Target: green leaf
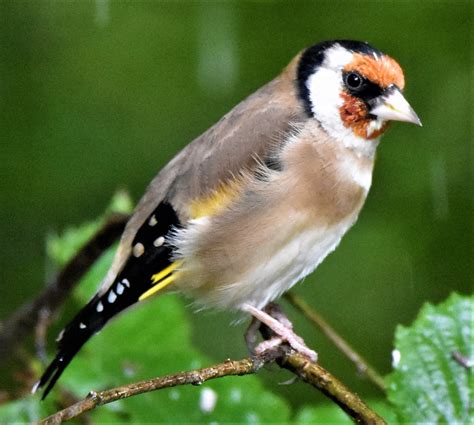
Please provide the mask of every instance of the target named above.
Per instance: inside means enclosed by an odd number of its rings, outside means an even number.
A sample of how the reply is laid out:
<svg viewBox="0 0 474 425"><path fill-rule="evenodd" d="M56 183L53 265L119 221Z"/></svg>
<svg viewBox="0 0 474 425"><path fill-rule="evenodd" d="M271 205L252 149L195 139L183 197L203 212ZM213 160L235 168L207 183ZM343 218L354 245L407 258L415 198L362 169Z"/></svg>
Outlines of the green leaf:
<svg viewBox="0 0 474 425"><path fill-rule="evenodd" d="M472 363L474 342L473 337L473 298L453 294L443 303L437 306L426 304L413 324L409 327L398 326L395 339L395 356L400 358L388 379L388 398L397 408L401 422L462 424L473 423L472 408L473 378L471 368L456 361L453 357L456 352Z"/></svg>

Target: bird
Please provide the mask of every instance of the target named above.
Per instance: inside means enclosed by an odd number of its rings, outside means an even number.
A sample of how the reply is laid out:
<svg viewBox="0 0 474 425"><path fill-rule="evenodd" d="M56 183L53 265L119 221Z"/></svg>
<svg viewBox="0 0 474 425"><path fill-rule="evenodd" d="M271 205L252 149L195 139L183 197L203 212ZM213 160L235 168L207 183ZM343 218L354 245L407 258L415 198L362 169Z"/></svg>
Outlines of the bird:
<svg viewBox="0 0 474 425"><path fill-rule="evenodd" d="M342 237L356 221L371 186L376 149L391 121L401 121L421 125L420 119L403 95L405 80L403 71L398 62L366 42L350 40L331 40L318 43L298 53L278 76L250 95L177 154L152 180L126 226L113 261L97 292L59 335L57 354L33 388L33 393L42 387L44 400L67 366L84 344L118 313L159 293L178 292L192 299L197 307L236 311L266 324L279 336L314 360L316 353L301 344L302 340L265 311L265 307L314 270L338 245Z"/></svg>

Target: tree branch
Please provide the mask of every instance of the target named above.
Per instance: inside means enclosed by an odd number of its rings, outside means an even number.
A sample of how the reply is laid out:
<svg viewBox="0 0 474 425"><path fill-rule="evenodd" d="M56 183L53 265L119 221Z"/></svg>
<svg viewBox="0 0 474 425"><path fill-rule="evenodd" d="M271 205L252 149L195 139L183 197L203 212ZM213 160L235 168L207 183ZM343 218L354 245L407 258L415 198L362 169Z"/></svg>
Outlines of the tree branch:
<svg viewBox="0 0 474 425"><path fill-rule="evenodd" d="M49 316L57 311L69 296L75 285L102 253L116 241L122 232L128 219L128 215L122 214L112 214L95 234L66 265L53 281L48 284L36 299L23 305L8 319L2 325L0 332L0 359L4 359L13 354L27 336L33 333L37 324L45 319L45 315Z"/></svg>
<svg viewBox="0 0 474 425"><path fill-rule="evenodd" d="M309 361L306 357L291 350L285 345L280 345L274 349L268 350L255 356L237 360L230 360L208 367L142 381L99 392L91 392L87 397L71 406L52 415L40 422L39 425L55 425L76 417L99 406L140 394L181 385L200 385L206 381L227 376L239 376L257 373L265 365L276 361L280 366L289 370L319 390L336 403L357 423L375 425L386 425L385 421L368 407L360 398L345 387L341 382L322 367Z"/></svg>
<svg viewBox="0 0 474 425"><path fill-rule="evenodd" d="M358 371L363 374L375 385L382 391L385 392L385 385L383 377L343 338L335 330L325 319L313 309L300 297L288 291L284 296L290 303L318 328L322 331L327 338L350 360L354 363Z"/></svg>

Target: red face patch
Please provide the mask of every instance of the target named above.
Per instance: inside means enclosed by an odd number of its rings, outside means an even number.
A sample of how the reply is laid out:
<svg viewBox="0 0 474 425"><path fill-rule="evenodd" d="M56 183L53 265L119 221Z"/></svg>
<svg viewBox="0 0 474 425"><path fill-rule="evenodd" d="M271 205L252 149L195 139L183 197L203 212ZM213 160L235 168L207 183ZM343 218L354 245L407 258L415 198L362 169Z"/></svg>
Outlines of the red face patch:
<svg viewBox="0 0 474 425"><path fill-rule="evenodd" d="M361 100L346 93L342 93L341 97L345 100L339 111L341 119L345 127L350 127L356 135L362 138L370 140L377 138L388 128L388 122L383 124L381 128L372 132L371 134L367 134L371 120L368 116L368 111L365 103Z"/></svg>

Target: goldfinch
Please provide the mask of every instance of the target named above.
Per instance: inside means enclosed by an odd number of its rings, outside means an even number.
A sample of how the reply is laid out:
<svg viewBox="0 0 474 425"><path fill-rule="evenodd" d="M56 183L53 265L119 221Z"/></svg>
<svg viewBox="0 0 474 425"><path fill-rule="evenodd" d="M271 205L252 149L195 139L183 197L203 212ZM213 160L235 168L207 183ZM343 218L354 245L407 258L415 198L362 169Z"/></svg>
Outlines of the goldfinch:
<svg viewBox="0 0 474 425"><path fill-rule="evenodd" d="M287 329L262 309L316 268L338 245L342 237L356 221L370 188L376 148L391 119L421 125L419 119L402 94L405 85L403 71L395 60L363 41L335 40L317 44L299 53L279 75L236 106L212 127L188 145L158 173L149 186L126 227L112 265L97 293L60 334L56 356L34 388L45 387L43 398L47 395L73 357L90 337L96 333L117 313L158 293L176 291L193 298L200 307L245 311L265 323L297 349L301 348L297 337L285 334ZM316 354L307 349L307 354L314 359Z"/></svg>

